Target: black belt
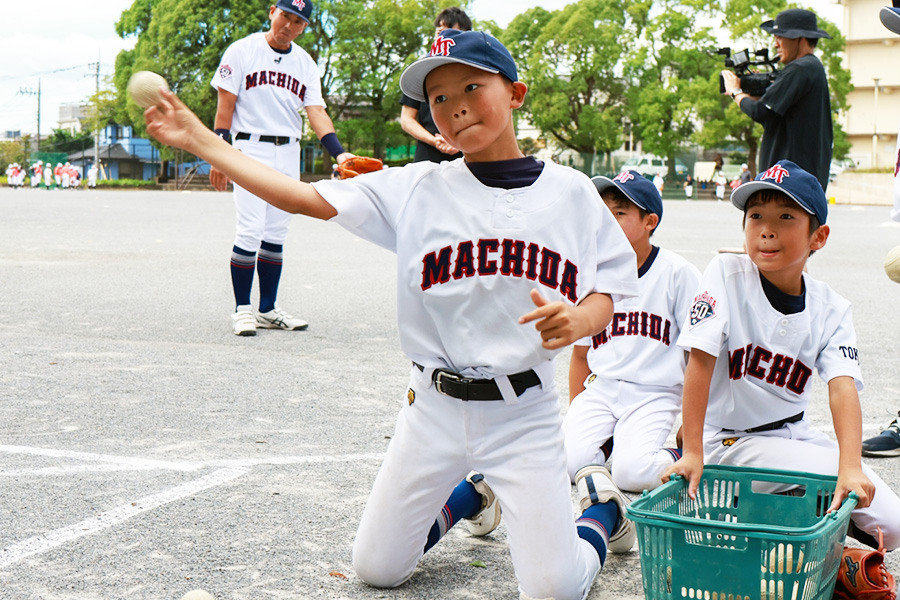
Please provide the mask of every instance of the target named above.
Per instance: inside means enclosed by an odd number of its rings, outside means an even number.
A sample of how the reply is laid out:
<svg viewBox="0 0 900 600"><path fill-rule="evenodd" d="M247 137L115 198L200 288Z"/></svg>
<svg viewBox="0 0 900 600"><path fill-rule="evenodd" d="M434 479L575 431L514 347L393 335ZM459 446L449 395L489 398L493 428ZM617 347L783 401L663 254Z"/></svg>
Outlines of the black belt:
<svg viewBox="0 0 900 600"><path fill-rule="evenodd" d="M435 369L432 376L433 381L438 392L464 401L491 401L502 400L502 394L494 379L479 379L471 378L443 369ZM534 370L529 370L524 372L509 375L508 378L517 396L521 395L528 389L541 383L540 379ZM424 366L413 363L419 370L424 372Z"/></svg>
<svg viewBox="0 0 900 600"><path fill-rule="evenodd" d="M779 429L785 425L790 423L794 423L802 420L805 412L800 412L800 413L784 419L744 430L747 433L751 433L776 430ZM735 432L740 430L727 429L723 429L722 432Z"/></svg>
<svg viewBox="0 0 900 600"><path fill-rule="evenodd" d="M292 143L296 140L296 138L283 136L259 135L257 141L276 144L276 146L285 145ZM236 140L250 140L252 136L251 134L244 132L238 132L235 137Z"/></svg>

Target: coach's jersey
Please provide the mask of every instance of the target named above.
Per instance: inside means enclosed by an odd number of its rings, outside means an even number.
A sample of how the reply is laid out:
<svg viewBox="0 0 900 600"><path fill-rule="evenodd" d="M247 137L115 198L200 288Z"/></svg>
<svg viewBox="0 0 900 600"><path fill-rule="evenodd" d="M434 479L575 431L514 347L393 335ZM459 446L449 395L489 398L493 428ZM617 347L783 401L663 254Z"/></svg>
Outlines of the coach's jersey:
<svg viewBox="0 0 900 600"><path fill-rule="evenodd" d="M764 292L757 267L746 255L720 254L713 258L702 278L677 344L687 349L695 348L717 357L710 388L707 423L723 429L744 430L790 417L806 409L811 392L813 368L825 382L839 376L852 376L858 389L863 387L850 303L825 284L804 274L805 308L800 313L785 315L773 308Z"/></svg>
<svg viewBox="0 0 900 600"><path fill-rule="evenodd" d="M567 167L546 163L538 179L529 187L507 190L485 186L475 178L462 159L440 163L423 162L372 173L345 181L322 181L314 184L317 190L339 213L334 220L350 231L397 254L398 318L401 346L408 357L424 367L445 368L468 376L487 378L521 372L553 358L559 350L545 350L533 323L520 325L517 318L535 309L528 294L535 288L548 300L575 304L594 291L611 294L614 301L637 294L636 258L623 232L587 177Z"/></svg>
<svg viewBox="0 0 900 600"><path fill-rule="evenodd" d="M302 119L299 111L307 106L325 106L321 91L320 75L316 64L305 50L292 42L289 51L282 53L271 48L265 38L265 32L259 32L236 41L227 48L210 84L215 88L222 89L237 95L231 130L253 134L300 137L302 129Z"/></svg>
<svg viewBox="0 0 900 600"><path fill-rule="evenodd" d="M604 378L646 385L670 387L683 385L685 362L685 351L677 345L681 325L690 308L700 277L699 270L679 255L660 247L649 268L639 276L639 296L624 299L615 304L613 318L609 326L600 334L580 341L579 345L590 345L587 361L592 373Z"/></svg>

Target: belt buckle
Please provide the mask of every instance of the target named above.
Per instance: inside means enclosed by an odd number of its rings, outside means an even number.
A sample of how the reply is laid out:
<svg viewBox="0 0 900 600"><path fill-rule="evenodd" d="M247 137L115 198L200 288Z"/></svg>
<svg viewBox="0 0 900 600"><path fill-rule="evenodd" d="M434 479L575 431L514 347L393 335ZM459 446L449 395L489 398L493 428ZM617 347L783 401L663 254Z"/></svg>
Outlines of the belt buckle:
<svg viewBox="0 0 900 600"><path fill-rule="evenodd" d="M459 375L445 370L439 369L435 371L433 379L437 391L442 394L453 397L453 396L444 390L443 386L443 382L445 379L453 382L467 384L471 379Z"/></svg>
<svg viewBox="0 0 900 600"><path fill-rule="evenodd" d="M286 145L290 143L291 137L277 136L275 138L275 145L277 146Z"/></svg>

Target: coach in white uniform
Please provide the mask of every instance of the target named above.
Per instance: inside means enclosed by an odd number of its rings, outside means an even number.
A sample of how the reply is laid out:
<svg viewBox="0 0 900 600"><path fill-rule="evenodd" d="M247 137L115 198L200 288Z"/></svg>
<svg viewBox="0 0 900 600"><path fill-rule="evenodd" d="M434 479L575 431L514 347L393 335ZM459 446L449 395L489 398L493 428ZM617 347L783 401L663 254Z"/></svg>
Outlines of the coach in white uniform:
<svg viewBox="0 0 900 600"><path fill-rule="evenodd" d="M226 50L211 83L219 91L214 131L242 152L294 178L299 179L302 120L299 111L305 108L310 125L326 149L340 163L353 156L344 150L337 138L332 121L326 112L317 65L307 52L292 42L308 27L312 6L311 0L280 0L269 11L270 27L268 31L253 34L235 42ZM282 267L283 244L287 236L290 215L235 185L236 233L231 262L231 270L236 306L233 322L233 333L243 336L255 335L257 327L293 330L306 329L307 322L290 315L275 305ZM226 189L229 179L213 166L210 172L210 182L219 192ZM259 310L255 312L250 302L255 267L259 275Z"/></svg>

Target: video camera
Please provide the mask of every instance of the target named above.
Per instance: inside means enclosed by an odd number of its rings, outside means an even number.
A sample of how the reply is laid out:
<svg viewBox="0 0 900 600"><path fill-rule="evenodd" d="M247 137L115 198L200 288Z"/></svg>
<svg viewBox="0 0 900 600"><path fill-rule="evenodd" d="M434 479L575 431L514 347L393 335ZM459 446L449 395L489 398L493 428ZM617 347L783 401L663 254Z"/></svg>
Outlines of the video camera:
<svg viewBox="0 0 900 600"><path fill-rule="evenodd" d="M740 79L740 87L746 94L756 97L762 96L770 85L775 81L778 71L775 65L780 61L779 56L770 60L768 49L757 50L752 54L760 60L752 61L750 57L750 51L746 49L732 54L729 47L717 49L716 54L725 56L724 65L733 69ZM766 67L770 70L764 72L753 72L752 67ZM720 94L725 92L724 78L720 75Z"/></svg>

